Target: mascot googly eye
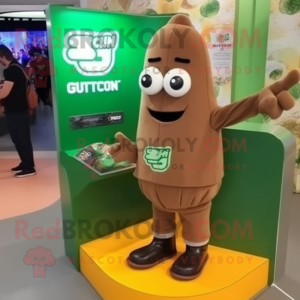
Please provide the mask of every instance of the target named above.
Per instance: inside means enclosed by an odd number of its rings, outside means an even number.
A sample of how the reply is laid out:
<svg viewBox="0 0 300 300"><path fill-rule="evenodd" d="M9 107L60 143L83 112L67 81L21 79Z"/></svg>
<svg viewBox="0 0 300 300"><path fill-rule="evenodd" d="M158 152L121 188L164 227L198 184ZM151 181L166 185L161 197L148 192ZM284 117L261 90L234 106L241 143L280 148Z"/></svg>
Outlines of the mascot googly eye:
<svg viewBox="0 0 300 300"><path fill-rule="evenodd" d="M158 93L163 89L164 81L163 75L161 73L158 68L153 67L149 67L144 70L141 74L139 80L139 84L140 88L145 94L150 95L154 95Z"/></svg>
<svg viewBox="0 0 300 300"><path fill-rule="evenodd" d="M182 69L176 68L174 69L173 69L167 73L164 79L164 88L167 93L171 96L174 97L181 97L188 93L191 87L191 78L188 72Z"/></svg>

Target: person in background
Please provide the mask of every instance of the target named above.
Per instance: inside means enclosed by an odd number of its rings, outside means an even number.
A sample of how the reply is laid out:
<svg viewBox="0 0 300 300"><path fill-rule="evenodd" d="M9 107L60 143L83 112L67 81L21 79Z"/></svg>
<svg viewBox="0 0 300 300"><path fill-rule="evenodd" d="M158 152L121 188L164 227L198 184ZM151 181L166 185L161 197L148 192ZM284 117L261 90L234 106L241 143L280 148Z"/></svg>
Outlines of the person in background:
<svg viewBox="0 0 300 300"><path fill-rule="evenodd" d="M48 105L53 106L52 87L51 82L51 76L48 76L48 81L47 85L48 93ZM49 54L48 47L46 46L44 46L44 51L43 49L44 55L47 59L48 57L48 61L51 62L51 60L49 58ZM56 67L55 69L53 65L53 71L55 75L56 69ZM50 64L49 62L49 66L50 68Z"/></svg>
<svg viewBox="0 0 300 300"><path fill-rule="evenodd" d="M29 56L28 56L24 50L25 49L21 49L20 51L21 55L21 63L24 69L27 65L28 65L28 63L30 60Z"/></svg>
<svg viewBox="0 0 300 300"><path fill-rule="evenodd" d="M36 90L37 93L40 99L44 104L45 105L50 105L51 107L49 100L49 94L50 70L50 66L49 59L46 57L42 55L42 50L38 48L37 48L33 50L33 52L35 59L32 61L30 63L29 77L34 76L34 83Z"/></svg>
<svg viewBox="0 0 300 300"><path fill-rule="evenodd" d="M34 57L33 49L31 47L28 51L29 61L27 65L29 67L30 67L30 63L33 61L34 61L35 58Z"/></svg>
<svg viewBox="0 0 300 300"><path fill-rule="evenodd" d="M24 73L23 69L14 58L12 52L4 45L0 45L0 64L7 68L3 71L4 77L4 84L0 91L0 101L4 108L6 116L9 133L19 155L21 162L18 166L12 169L12 171L17 178L31 176L36 174L33 151L30 134L30 116L28 111L27 92L28 78Z"/></svg>
<svg viewBox="0 0 300 300"><path fill-rule="evenodd" d="M0 103L0 116L4 115L5 113L4 108L1 103L1 100ZM2 89L4 84L4 80L0 80L0 92L1 94L1 89Z"/></svg>

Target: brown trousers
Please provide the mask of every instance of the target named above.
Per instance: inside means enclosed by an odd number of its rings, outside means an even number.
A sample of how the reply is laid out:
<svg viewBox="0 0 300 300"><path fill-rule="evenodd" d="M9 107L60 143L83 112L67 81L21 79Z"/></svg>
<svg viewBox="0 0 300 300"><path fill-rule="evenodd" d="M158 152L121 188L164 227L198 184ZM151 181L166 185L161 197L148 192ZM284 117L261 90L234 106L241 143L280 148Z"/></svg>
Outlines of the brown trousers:
<svg viewBox="0 0 300 300"><path fill-rule="evenodd" d="M152 228L154 235L164 237L170 237L175 234L177 228L175 214L178 213L181 221L183 237L187 244L194 245L203 244L209 240L210 236L210 213L212 200L217 194L220 188L221 183L206 187L188 188L165 186L139 180L139 184L142 192L153 204L153 223Z"/></svg>

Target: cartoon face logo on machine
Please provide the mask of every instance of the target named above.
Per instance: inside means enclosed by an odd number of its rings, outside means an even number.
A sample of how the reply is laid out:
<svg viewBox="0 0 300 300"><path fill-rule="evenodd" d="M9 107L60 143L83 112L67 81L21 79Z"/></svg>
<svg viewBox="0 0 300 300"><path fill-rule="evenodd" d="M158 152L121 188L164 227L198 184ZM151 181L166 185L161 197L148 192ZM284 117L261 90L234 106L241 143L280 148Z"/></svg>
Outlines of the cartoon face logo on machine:
<svg viewBox="0 0 300 300"><path fill-rule="evenodd" d="M151 66L146 68L141 72L139 79L139 84L141 91L150 97L156 95L162 91L163 91L175 99L184 97L190 90L192 85L192 81L190 75L186 70L179 68L174 68L169 71L163 76L159 69ZM153 118L161 122L171 122L179 120L184 114L185 110L170 112L160 112L152 110L148 108L149 112Z"/></svg>
<svg viewBox="0 0 300 300"><path fill-rule="evenodd" d="M67 33L64 39L63 59L69 64L74 66L79 73L86 76L103 76L109 73L115 65L115 56L119 43L119 35L117 31L93 32L70 31L72 32Z"/></svg>

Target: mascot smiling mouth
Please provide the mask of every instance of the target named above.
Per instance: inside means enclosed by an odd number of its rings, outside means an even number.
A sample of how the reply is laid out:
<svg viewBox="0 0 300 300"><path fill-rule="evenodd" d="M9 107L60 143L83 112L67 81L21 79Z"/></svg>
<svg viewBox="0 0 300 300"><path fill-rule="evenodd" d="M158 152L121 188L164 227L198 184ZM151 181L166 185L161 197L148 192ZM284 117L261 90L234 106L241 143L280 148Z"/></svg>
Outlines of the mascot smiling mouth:
<svg viewBox="0 0 300 300"><path fill-rule="evenodd" d="M154 111L148 108L150 115L155 119L161 122L173 122L178 120L181 118L185 111L167 112Z"/></svg>

